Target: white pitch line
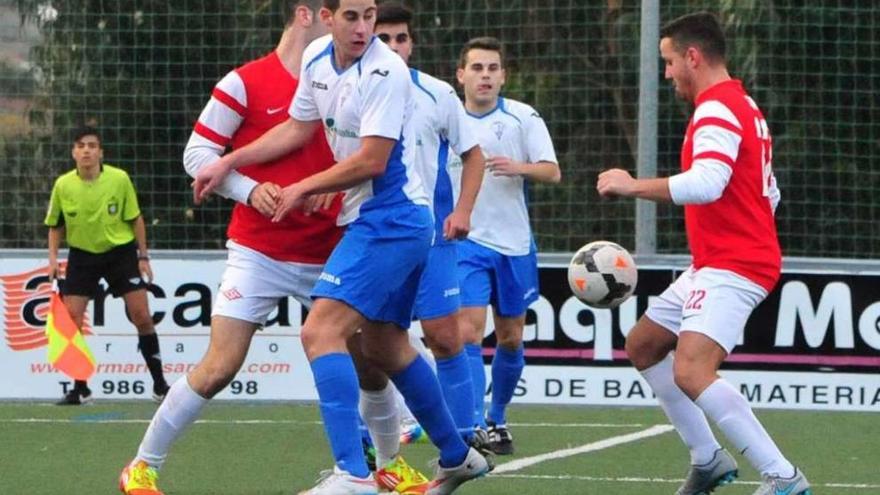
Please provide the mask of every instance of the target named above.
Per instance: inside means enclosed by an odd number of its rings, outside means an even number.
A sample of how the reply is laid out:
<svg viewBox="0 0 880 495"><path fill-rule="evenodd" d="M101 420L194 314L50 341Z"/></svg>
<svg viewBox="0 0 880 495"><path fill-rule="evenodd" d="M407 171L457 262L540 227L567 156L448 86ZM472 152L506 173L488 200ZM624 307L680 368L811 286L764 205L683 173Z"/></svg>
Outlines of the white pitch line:
<svg viewBox="0 0 880 495"><path fill-rule="evenodd" d="M605 482L624 483L663 483L674 484L683 483L683 479L650 478L632 477L602 477L586 476L564 475L537 475L515 474L507 474L495 475L494 472L489 477L494 477L512 479L528 479L543 480L564 481L568 480L575 481ZM834 483L826 483L822 484L813 484L814 487L854 489L880 489L880 484L866 484L858 483L854 484ZM736 480L734 484L741 485L759 485L761 481L750 481Z"/></svg>
<svg viewBox="0 0 880 495"><path fill-rule="evenodd" d="M130 423L134 424L149 423L150 419L123 419L101 418L100 414L91 419L87 417L76 419L36 418L24 418L0 419L0 423L22 423L49 424L56 423L60 424L77 423L122 424ZM553 428L634 428L643 427L643 424L579 423L548 423L510 423L510 426L522 427ZM227 424L258 425L262 424L315 425L321 425L322 421L272 420L264 420L254 419L252 420L197 420L195 424Z"/></svg>
<svg viewBox="0 0 880 495"><path fill-rule="evenodd" d="M550 460L559 459L585 453L597 451L659 435L672 431L674 427L670 425L656 425L644 430L628 434L618 436L590 443L577 447L559 450L535 456L519 459L498 465L493 471L494 474L517 471L536 464Z"/></svg>

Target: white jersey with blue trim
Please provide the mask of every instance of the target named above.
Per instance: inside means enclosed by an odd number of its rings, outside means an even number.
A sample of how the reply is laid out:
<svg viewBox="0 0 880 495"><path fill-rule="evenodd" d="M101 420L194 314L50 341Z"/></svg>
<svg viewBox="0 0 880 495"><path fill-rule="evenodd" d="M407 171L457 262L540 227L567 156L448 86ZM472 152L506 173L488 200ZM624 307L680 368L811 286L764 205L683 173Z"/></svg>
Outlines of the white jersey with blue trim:
<svg viewBox="0 0 880 495"><path fill-rule="evenodd" d="M468 239L506 255L519 256L529 254L533 244L527 205L526 181L522 176L510 177L495 176L487 168L471 218L471 229ZM496 108L483 115L468 114L482 151L487 159L494 157L506 157L518 162L530 163L545 162L558 163L551 137L543 119L531 106L517 101L499 97ZM456 199L460 192L459 181L452 177ZM461 167L451 163L450 170L460 177Z"/></svg>
<svg viewBox="0 0 880 495"><path fill-rule="evenodd" d="M448 157L450 150L458 156L478 145L477 141L464 108L454 89L447 83L434 77L414 69L410 69L415 105L415 111L411 122L416 136L416 147L418 151L417 167L434 213L435 222L436 242L443 243L443 222L452 211L454 206L451 180L447 169Z"/></svg>
<svg viewBox="0 0 880 495"><path fill-rule="evenodd" d="M345 225L355 220L362 214L374 208L386 208L408 203L428 205L428 199L414 165L416 160L415 138L410 124L414 103L411 92L411 81L408 68L401 58L374 36L363 54L352 66L342 70L336 67L332 35L327 35L312 42L305 50L299 86L289 111L291 117L301 121L321 120L331 149L337 162L348 157L361 148L361 137L381 137L397 140L383 174L347 190L337 224Z"/></svg>

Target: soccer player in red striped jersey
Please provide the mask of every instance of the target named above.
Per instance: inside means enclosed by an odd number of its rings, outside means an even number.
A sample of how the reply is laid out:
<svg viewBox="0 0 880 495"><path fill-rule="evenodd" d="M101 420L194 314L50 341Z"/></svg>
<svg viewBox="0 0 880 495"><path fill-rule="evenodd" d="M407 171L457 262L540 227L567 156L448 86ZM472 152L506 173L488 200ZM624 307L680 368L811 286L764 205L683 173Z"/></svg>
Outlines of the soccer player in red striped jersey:
<svg viewBox="0 0 880 495"><path fill-rule="evenodd" d="M737 474L736 460L716 441L706 417L710 418L736 448L765 479L754 495L794 495L811 493L806 477L786 459L755 416L745 398L727 381L719 377L717 370L738 342L750 313L770 292L780 277L781 255L773 214L780 197L772 170L772 141L764 115L739 81L731 78L726 67L726 42L717 18L705 12L677 18L662 29L660 47L666 78L672 80L678 97L696 106L681 149L681 173L667 178L634 179L625 170L615 169L600 173L597 188L602 196L625 196L684 205L687 236L693 260L691 266L664 292L650 304L645 314L627 336L626 349L631 361L651 385L663 409L691 452L691 469L678 495L696 495L733 481Z"/></svg>
<svg viewBox="0 0 880 495"><path fill-rule="evenodd" d="M304 147L271 162L244 166L231 173L216 190L218 194L236 201L228 229L228 261L213 309L209 349L196 368L173 384L163 405L157 410L134 459L120 476L120 490L127 495L159 495L157 477L172 444L186 428L196 420L207 401L225 388L237 373L246 356L255 331L264 325L280 299L292 296L307 307L311 305L310 292L343 231L335 224L341 205L338 197L323 196L324 202L306 211L293 211L278 222L271 221L282 188L330 167L335 161L322 133L319 129ZM317 18L322 0L290 0L285 3L286 27L275 50L230 72L215 86L210 99L200 115L184 153L184 166L191 176L220 159L228 145L238 150L289 118L287 111L297 88L304 49L309 43L327 32L327 27Z"/></svg>

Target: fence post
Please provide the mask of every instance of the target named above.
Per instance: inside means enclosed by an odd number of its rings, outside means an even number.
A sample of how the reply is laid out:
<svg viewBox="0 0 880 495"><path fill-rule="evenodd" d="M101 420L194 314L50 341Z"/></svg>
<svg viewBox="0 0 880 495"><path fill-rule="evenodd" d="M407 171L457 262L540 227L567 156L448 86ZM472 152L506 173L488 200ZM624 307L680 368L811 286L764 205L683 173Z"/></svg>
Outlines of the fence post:
<svg viewBox="0 0 880 495"><path fill-rule="evenodd" d="M639 97L638 129L637 177L655 177L657 173L658 80L659 13L659 0L643 0L641 4ZM653 201L636 200L636 216L635 249L637 254L655 254L657 250L657 224L656 205Z"/></svg>

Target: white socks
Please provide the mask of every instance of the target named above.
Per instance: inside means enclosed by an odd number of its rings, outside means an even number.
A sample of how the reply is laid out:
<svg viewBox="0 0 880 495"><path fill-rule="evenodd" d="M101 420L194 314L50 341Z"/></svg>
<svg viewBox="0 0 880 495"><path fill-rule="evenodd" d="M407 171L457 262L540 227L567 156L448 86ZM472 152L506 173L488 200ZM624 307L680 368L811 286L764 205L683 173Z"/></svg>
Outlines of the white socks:
<svg viewBox="0 0 880 495"><path fill-rule="evenodd" d="M156 469L161 469L171 445L198 417L202 409L208 400L195 393L188 383L186 375L179 379L171 386L163 402L156 412L147 430L139 448L136 460L142 460Z"/></svg>
<svg viewBox="0 0 880 495"><path fill-rule="evenodd" d="M738 452L746 457L753 467L763 475L773 474L778 476L789 477L795 472L795 468L783 455L753 413L746 399L728 382L722 379L718 379L705 389L695 402L735 446Z"/></svg>
<svg viewBox="0 0 880 495"><path fill-rule="evenodd" d="M673 359L670 354L665 359L651 367L641 371L642 375L651 386L662 408L671 422L690 451L692 465L701 465L711 462L716 451L722 448L715 438L703 411L674 383L673 364Z"/></svg>
<svg viewBox="0 0 880 495"><path fill-rule="evenodd" d="M376 459L377 467L383 467L399 454L400 442L400 417L396 395L399 395L390 380L383 391L370 391L360 390L359 410L362 418L367 427L376 449Z"/></svg>

